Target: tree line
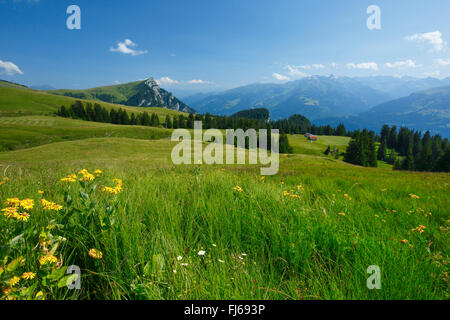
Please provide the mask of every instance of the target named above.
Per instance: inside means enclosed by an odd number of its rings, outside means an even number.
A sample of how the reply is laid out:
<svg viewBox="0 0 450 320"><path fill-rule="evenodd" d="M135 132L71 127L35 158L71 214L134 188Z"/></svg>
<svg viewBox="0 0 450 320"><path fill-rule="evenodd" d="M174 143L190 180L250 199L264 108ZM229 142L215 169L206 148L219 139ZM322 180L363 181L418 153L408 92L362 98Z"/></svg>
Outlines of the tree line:
<svg viewBox="0 0 450 320"><path fill-rule="evenodd" d="M62 105L56 113L58 116L82 120L109 123L123 125L137 125L157 127L161 126L168 129L176 129L181 128L190 129L194 129L194 121L201 121L203 129L208 129L212 128L221 129L241 129L246 130L252 128L256 130L261 129L267 129L267 149L271 150L271 129L280 129L279 146L280 153L293 153L286 134L282 132L284 123L280 121L270 122L260 120L239 118L222 116L211 116L208 112L206 115L196 114L190 114L186 116L182 114L171 116L166 114L165 121L161 123L157 114L155 113L150 114L145 111L136 115L132 112L130 116L127 111L121 108L118 110L112 109L108 110L97 103L93 105L88 102L84 106L83 102L77 100L68 108ZM309 122L305 117L299 116L304 118L295 119L295 124L291 123L289 128L293 128L297 131L300 130L300 126L303 120ZM247 139L245 145L248 149L249 144Z"/></svg>
<svg viewBox="0 0 450 320"><path fill-rule="evenodd" d="M385 124L381 129L380 138L380 145L377 156L378 160L382 160L394 165L395 170L433 171L448 172L450 163L448 160L450 146L447 138L443 138L439 135L433 135L427 130L423 136L421 132L402 127L399 130L395 125L391 127Z"/></svg>
<svg viewBox="0 0 450 320"><path fill-rule="evenodd" d="M383 125L379 137L372 131L365 129L361 131L357 130L352 134L352 138L344 155L344 161L363 166L377 167L377 160L386 162L393 165L395 170L424 171L431 171L450 172L450 146L447 138L443 139L440 135L436 135L432 136L428 130L423 136L421 132L402 127L398 130L396 126ZM379 146L376 150L376 142L379 142Z"/></svg>

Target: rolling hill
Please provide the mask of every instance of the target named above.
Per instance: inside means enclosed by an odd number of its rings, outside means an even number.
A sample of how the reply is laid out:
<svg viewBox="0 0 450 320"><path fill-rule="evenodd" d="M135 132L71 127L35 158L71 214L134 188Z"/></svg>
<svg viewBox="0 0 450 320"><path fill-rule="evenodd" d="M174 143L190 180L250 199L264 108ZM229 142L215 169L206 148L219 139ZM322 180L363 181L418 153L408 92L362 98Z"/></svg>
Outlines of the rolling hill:
<svg viewBox="0 0 450 320"><path fill-rule="evenodd" d="M0 116L36 115L46 115L55 113L62 105L68 107L77 100L94 103L100 101L96 100L88 100L52 94L47 92L32 90L20 85L10 84L7 83L3 86L1 86L2 82L0 82ZM168 114L172 116L181 113L178 111L159 107L145 108L128 106L110 103L101 102L101 105L107 109L117 109L121 108L133 113L140 113L146 111L150 113L155 113L159 116L161 121L164 120L165 116Z"/></svg>
<svg viewBox="0 0 450 320"><path fill-rule="evenodd" d="M105 86L82 90L61 89L48 91L49 93L77 98L92 100L98 100L106 102L126 105L130 106L147 107L160 107L185 112L192 113L195 111L189 107L170 93L159 87L158 83L152 78L123 84L110 86Z"/></svg>

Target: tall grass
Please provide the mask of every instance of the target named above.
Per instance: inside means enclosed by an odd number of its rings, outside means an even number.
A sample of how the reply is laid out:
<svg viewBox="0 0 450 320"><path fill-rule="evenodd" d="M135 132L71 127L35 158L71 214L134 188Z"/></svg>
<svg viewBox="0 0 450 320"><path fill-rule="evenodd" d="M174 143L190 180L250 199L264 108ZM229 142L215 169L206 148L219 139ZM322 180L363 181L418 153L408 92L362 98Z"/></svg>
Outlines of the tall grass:
<svg viewBox="0 0 450 320"><path fill-rule="evenodd" d="M104 153L102 158L68 163L42 161L38 171L37 164L21 162L22 170L6 170L10 180L0 186L0 201L15 196L20 198L37 197L37 189L45 190L44 197L65 205L63 212L54 215L54 219L64 227L57 231L68 239L57 251L63 255L65 265L76 264L82 268L82 285L79 291L60 288L46 298L148 299L448 299L448 230L449 223L448 174L393 172L389 170L360 168L329 159L298 155L282 156L281 173L277 176L261 179L255 166L188 166L172 167L162 158L149 169L146 161L126 163L128 158L110 163ZM85 167L89 170L104 169L104 173L87 187L75 183L67 186L58 179ZM377 264L381 270L381 290L368 290L366 268ZM101 191L102 185L111 185L113 177L122 179L124 190L115 197ZM28 221L41 229L49 222L41 218L37 208ZM95 247L104 253L101 261L88 256L89 249ZM1 230L11 229L10 220L0 217ZM72 221L62 221L69 210ZM414 229L421 225L426 227L422 234ZM29 252L36 243L30 243L27 248ZM5 156L0 157L1 163L6 164ZM72 202L66 202L68 193Z"/></svg>

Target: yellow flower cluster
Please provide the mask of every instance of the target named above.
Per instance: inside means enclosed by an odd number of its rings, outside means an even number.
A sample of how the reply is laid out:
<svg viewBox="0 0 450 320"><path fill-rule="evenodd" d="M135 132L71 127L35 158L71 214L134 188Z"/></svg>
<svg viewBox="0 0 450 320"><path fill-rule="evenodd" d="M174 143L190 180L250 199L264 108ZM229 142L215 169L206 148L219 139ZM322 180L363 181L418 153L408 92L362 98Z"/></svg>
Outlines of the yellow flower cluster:
<svg viewBox="0 0 450 320"><path fill-rule="evenodd" d="M89 170L83 169L78 173L81 175L81 178L78 180L86 182L93 181L95 178L96 177L92 174L87 171Z"/></svg>
<svg viewBox="0 0 450 320"><path fill-rule="evenodd" d="M416 231L420 233L421 234L425 231L426 227L427 226L421 225L418 226L418 227L411 229L412 232L416 232Z"/></svg>
<svg viewBox="0 0 450 320"><path fill-rule="evenodd" d="M239 185L235 185L237 186L233 187L233 190L238 191L236 192L242 193L243 191L243 190Z"/></svg>
<svg viewBox="0 0 450 320"><path fill-rule="evenodd" d="M88 253L90 257L91 257L95 259L102 259L103 255L102 252L96 249L92 248L93 249L90 249Z"/></svg>
<svg viewBox="0 0 450 320"><path fill-rule="evenodd" d="M45 256L44 256L39 259L39 262L41 266L44 265L57 263L58 259L54 256L50 254Z"/></svg>
<svg viewBox="0 0 450 320"><path fill-rule="evenodd" d="M123 191L123 186L122 188L123 183L121 179L113 179L113 180L116 184L116 186L114 188L105 186L102 188L102 191L115 195L116 195L122 191Z"/></svg>
<svg viewBox="0 0 450 320"><path fill-rule="evenodd" d="M93 181L95 178L100 176L102 172L102 171L98 169L94 171L94 174L90 173L87 169L83 169L78 172L78 174L82 177L78 178L77 174L71 174L67 176L60 179L60 181L71 183L78 181L76 180L87 182Z"/></svg>
<svg viewBox="0 0 450 320"><path fill-rule="evenodd" d="M34 200L30 199L27 199L21 200L18 198L8 198L5 203L7 207L1 210L4 214L5 217L18 220L19 221L28 221L30 215L26 212L19 209L25 210L29 210L33 209L34 205Z"/></svg>
<svg viewBox="0 0 450 320"><path fill-rule="evenodd" d="M409 196L414 199L418 199L421 198L417 195L413 195L415 194L410 193Z"/></svg>
<svg viewBox="0 0 450 320"><path fill-rule="evenodd" d="M341 216L345 216L347 215L343 212L339 212L341 213L336 213Z"/></svg>
<svg viewBox="0 0 450 320"><path fill-rule="evenodd" d="M35 278L36 274L37 273L30 272L26 272L22 274L21 278L25 280L31 280Z"/></svg>
<svg viewBox="0 0 450 320"><path fill-rule="evenodd" d="M298 195L294 193L294 190L289 191L291 192L285 191L283 191L282 195L286 197L291 196L289 197L300 199L302 198Z"/></svg>
<svg viewBox="0 0 450 320"><path fill-rule="evenodd" d="M0 185L1 185L7 182L8 180L9 182L9 178L8 177L4 177L4 178L0 180Z"/></svg>
<svg viewBox="0 0 450 320"><path fill-rule="evenodd" d="M344 193L344 198L345 196L348 200L352 200L351 196L348 196L350 195L346 193L345 195Z"/></svg>
<svg viewBox="0 0 450 320"><path fill-rule="evenodd" d="M56 203L48 201L44 199L41 199L40 201L43 207L43 210L49 210L60 211L63 207L61 205L57 205Z"/></svg>
<svg viewBox="0 0 450 320"><path fill-rule="evenodd" d="M19 277L15 276L9 280L8 284L12 287L19 283L20 279Z"/></svg>
<svg viewBox="0 0 450 320"><path fill-rule="evenodd" d="M77 180L77 176L76 174L72 174L70 175L69 175L60 179L60 181L71 183L76 182Z"/></svg>

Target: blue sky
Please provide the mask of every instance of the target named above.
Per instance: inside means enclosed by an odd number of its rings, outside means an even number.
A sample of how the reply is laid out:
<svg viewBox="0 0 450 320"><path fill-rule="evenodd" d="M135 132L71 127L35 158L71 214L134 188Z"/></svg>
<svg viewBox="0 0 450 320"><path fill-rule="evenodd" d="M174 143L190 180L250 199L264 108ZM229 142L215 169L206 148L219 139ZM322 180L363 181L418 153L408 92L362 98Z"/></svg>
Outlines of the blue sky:
<svg viewBox="0 0 450 320"><path fill-rule="evenodd" d="M0 0L0 78L30 85L48 84L58 88L81 88L127 82L152 76L160 81L161 86L173 90L208 91L234 87L256 82L283 82L314 74L348 76L392 75L397 76L409 75L419 77L432 76L441 78L450 76L450 0L399 0L393 1L367 0L285 0L281 1L255 0L160 0L99 1L85 0ZM67 6L77 4L81 10L81 30L68 30L66 26ZM369 15L365 11L369 5L378 5L381 10L381 30L369 30L365 24Z"/></svg>

